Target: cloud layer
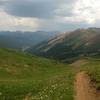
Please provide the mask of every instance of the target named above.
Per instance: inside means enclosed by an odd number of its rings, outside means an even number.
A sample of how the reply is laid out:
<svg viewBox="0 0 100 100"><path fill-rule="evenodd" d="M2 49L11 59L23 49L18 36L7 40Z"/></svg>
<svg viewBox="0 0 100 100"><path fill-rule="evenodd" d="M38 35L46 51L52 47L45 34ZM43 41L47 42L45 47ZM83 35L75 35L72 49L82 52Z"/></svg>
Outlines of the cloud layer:
<svg viewBox="0 0 100 100"><path fill-rule="evenodd" d="M100 12L100 8L99 10L100 5L100 1L99 0L95 1L97 0L0 0L0 30L18 30L27 31L46 30L55 30L64 31L71 30L77 28L91 27L95 26L99 27L98 21L99 22L100 20L100 16L99 18Z"/></svg>

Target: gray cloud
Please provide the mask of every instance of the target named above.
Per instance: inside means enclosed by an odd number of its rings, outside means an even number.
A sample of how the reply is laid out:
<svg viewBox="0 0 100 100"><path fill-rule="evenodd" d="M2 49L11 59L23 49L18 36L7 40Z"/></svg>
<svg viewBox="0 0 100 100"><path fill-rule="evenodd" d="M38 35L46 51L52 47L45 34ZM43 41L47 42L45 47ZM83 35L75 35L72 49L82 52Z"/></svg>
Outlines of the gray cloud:
<svg viewBox="0 0 100 100"><path fill-rule="evenodd" d="M100 4L100 3L96 3L95 6L91 4L92 5L86 6L88 4L83 0L86 4L81 3L81 0L0 0L0 31L1 29L3 30L7 29L8 30L27 30L31 31L38 30L57 30L61 31L72 30L78 28L82 28L90 26L90 27L95 25L96 26L100 26L99 22L100 18L96 15L100 15L99 10L99 5L98 8L96 4ZM75 4L79 3L78 4L78 5ZM33 24L30 23L33 22ZM87 0L89 1L91 0ZM94 1L96 0L92 0Z"/></svg>
<svg viewBox="0 0 100 100"><path fill-rule="evenodd" d="M5 1L1 0L0 2L0 6L4 5L5 3Z"/></svg>
<svg viewBox="0 0 100 100"><path fill-rule="evenodd" d="M66 4L66 6L69 6L70 6L70 4L74 3L75 0L62 0L64 1L60 0L9 0L4 4L4 8L5 12L14 16L25 17L29 17L44 18L49 18L55 16L56 14L60 15L64 15L64 13L63 13L65 10L64 8L59 9L60 7ZM66 9L66 15L69 15L67 16L71 15L71 9L69 10L69 7L68 8L68 9ZM56 12L58 10L61 12ZM3 1L2 3L4 3Z"/></svg>

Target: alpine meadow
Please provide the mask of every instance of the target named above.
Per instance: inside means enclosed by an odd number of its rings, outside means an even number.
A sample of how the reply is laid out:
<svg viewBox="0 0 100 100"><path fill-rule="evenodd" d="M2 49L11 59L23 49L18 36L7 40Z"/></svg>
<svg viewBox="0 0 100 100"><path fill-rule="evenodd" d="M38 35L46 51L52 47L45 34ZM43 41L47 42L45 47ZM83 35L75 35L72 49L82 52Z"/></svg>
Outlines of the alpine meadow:
<svg viewBox="0 0 100 100"><path fill-rule="evenodd" d="M0 0L0 100L100 100L100 16L100 1L92 0Z"/></svg>

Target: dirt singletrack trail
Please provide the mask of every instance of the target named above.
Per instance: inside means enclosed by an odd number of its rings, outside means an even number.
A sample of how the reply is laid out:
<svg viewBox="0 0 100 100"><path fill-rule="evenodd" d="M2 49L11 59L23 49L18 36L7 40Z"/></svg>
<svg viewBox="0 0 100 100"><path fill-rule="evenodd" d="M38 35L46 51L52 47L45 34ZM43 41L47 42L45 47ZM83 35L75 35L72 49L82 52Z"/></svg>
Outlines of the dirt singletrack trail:
<svg viewBox="0 0 100 100"><path fill-rule="evenodd" d="M100 99L97 94L96 91L95 87L94 89L90 82L89 76L84 72L81 72L76 75L75 86L75 100L100 100Z"/></svg>

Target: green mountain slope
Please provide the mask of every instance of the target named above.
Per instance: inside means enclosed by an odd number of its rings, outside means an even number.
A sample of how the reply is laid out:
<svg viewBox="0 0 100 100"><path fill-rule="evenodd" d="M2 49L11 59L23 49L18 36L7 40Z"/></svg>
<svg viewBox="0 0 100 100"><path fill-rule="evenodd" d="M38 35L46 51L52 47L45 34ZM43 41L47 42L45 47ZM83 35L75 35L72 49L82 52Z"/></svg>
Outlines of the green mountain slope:
<svg viewBox="0 0 100 100"><path fill-rule="evenodd" d="M98 28L89 28L87 29L79 29L72 32L63 34L56 37L40 44L35 46L36 47L29 48L27 51L34 54L47 57L54 58L64 61L72 60L81 57L79 56L88 55L100 54L100 29Z"/></svg>
<svg viewBox="0 0 100 100"><path fill-rule="evenodd" d="M38 100L57 100L60 98L63 100L73 100L73 84L72 86L74 78L74 76L73 78L74 73L72 73L70 68L69 68L67 64L66 65L53 60L49 60L44 58L33 56L15 51L4 49L0 49L0 100L37 100L38 97Z"/></svg>
<svg viewBox="0 0 100 100"><path fill-rule="evenodd" d="M70 64L64 64L54 60L50 60L48 59L35 56L32 56L28 54L24 54L17 51L14 51L6 49L0 49L0 100L74 100L74 82L75 76L78 72L82 71L86 71L90 76L92 81L95 82L95 85L98 90L100 89L100 57L95 56L92 58L86 58L79 63L78 63L78 66L76 66L77 64L73 64L69 65Z"/></svg>

